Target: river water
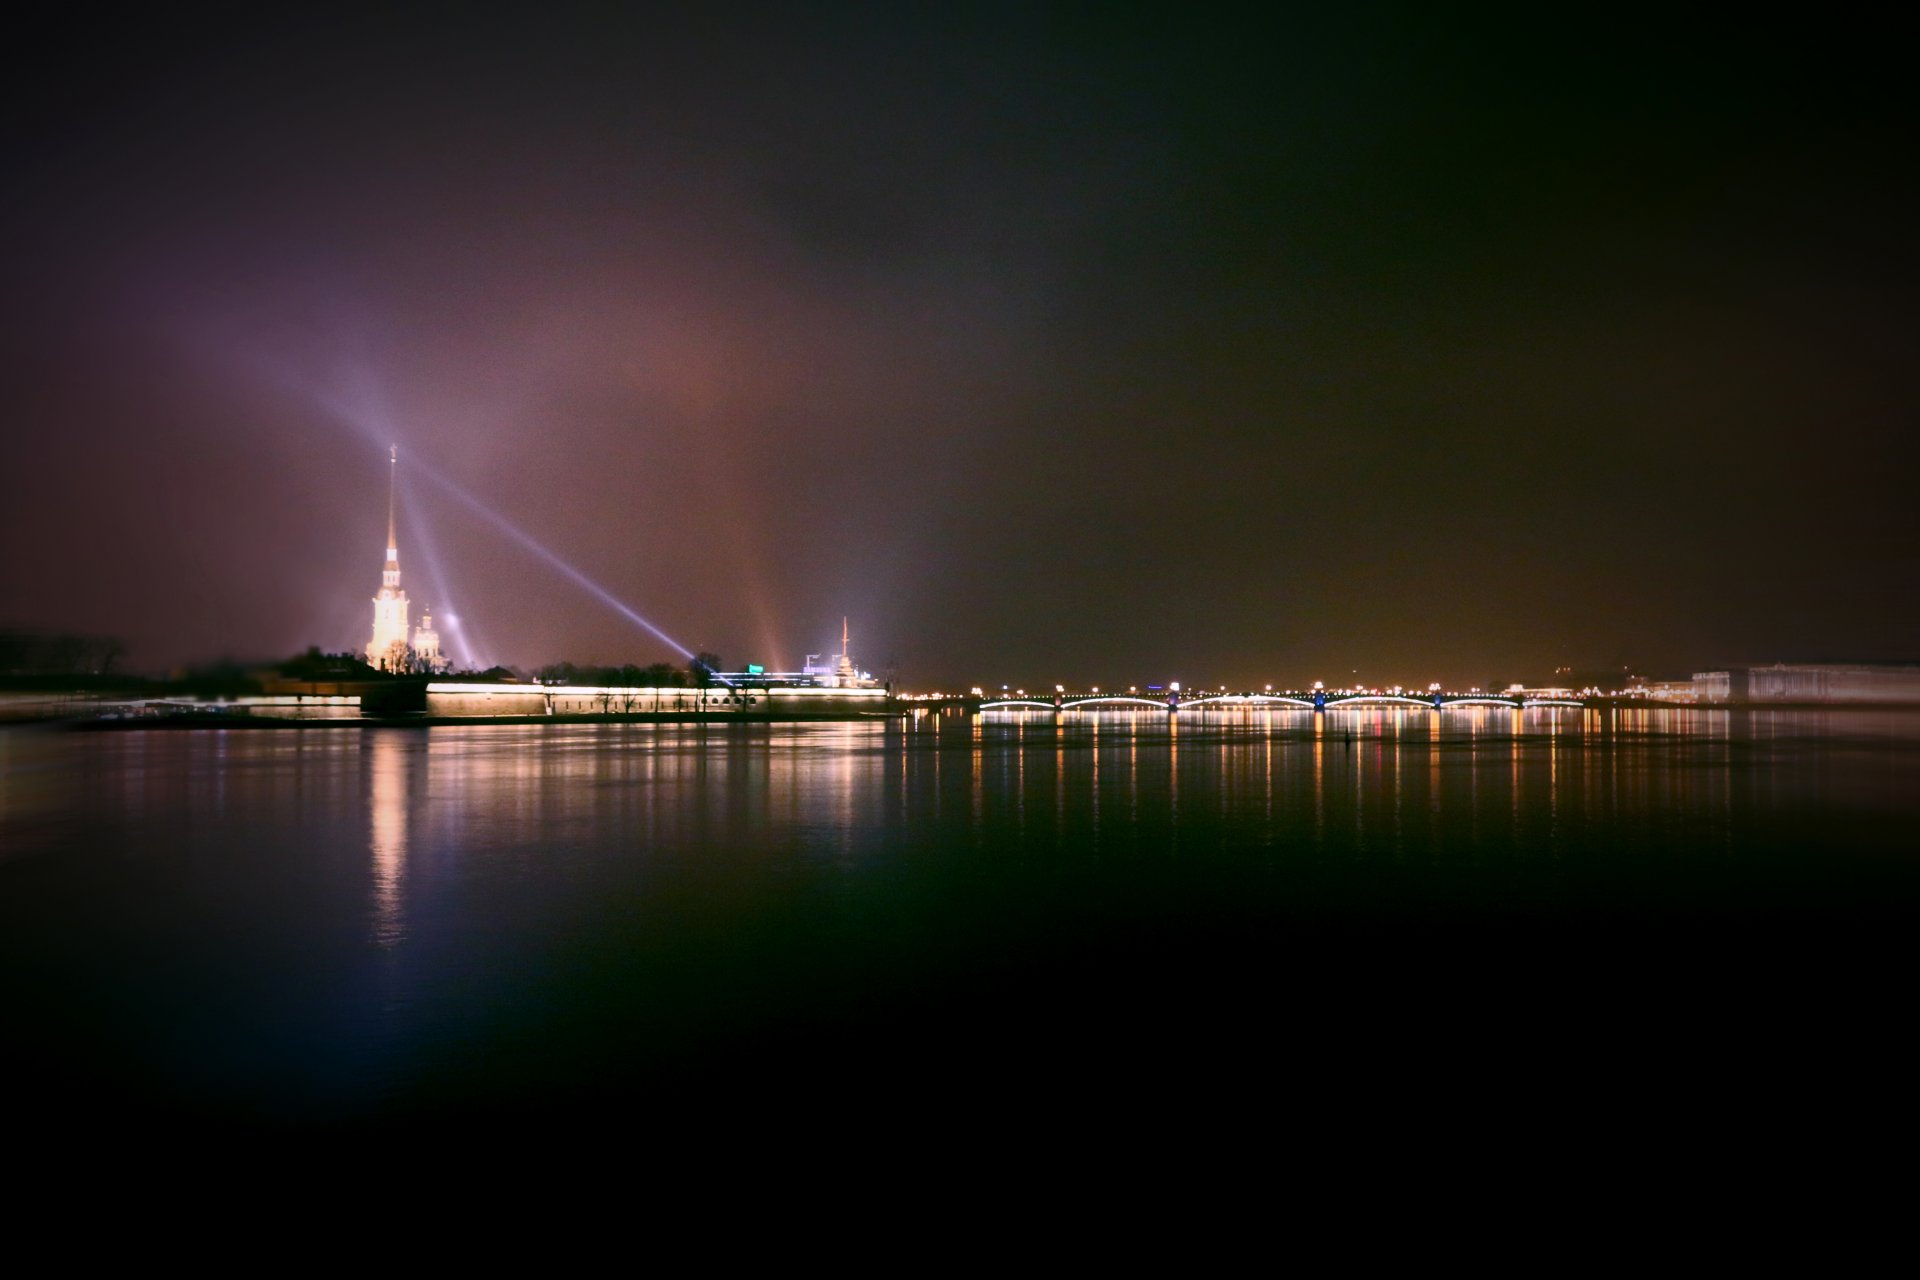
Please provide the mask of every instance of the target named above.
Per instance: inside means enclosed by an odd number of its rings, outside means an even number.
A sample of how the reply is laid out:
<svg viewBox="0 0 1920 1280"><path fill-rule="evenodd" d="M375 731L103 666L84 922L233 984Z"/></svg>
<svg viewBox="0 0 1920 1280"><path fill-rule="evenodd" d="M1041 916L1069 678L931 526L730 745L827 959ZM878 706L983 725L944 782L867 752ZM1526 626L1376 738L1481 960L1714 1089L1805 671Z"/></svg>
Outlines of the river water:
<svg viewBox="0 0 1920 1280"><path fill-rule="evenodd" d="M1231 1105L1281 1087L1349 1100L1405 1091L1410 1077L1489 1106L1488 1078L1529 1080L1529 1098L1616 1078L1799 1060L1811 1040L1861 1053L1906 994L1920 895L1920 717L1893 712L1449 711L1007 713L866 723L0 732L0 972L8 1005L6 1073L13 1091L64 1122L322 1129L643 1126L696 1116L1045 1114L1050 1107Z"/></svg>

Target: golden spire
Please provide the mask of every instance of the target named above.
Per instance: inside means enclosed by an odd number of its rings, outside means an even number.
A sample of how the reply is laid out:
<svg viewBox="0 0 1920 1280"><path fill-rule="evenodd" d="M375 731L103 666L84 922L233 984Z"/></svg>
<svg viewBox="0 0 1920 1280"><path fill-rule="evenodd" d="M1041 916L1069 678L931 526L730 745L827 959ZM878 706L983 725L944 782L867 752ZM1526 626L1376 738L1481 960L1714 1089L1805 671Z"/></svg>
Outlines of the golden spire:
<svg viewBox="0 0 1920 1280"><path fill-rule="evenodd" d="M387 544L389 562L397 562L397 542L395 512L395 492L397 480L397 444L390 447L389 530Z"/></svg>

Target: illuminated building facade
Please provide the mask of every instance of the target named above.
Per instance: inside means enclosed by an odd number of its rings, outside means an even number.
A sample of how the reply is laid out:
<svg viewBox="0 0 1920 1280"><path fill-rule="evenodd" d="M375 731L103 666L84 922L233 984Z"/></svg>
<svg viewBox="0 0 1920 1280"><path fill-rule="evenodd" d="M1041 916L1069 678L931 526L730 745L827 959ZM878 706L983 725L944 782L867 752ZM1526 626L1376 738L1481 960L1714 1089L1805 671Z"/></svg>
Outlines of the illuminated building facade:
<svg viewBox="0 0 1920 1280"><path fill-rule="evenodd" d="M411 648L409 642L409 602L401 583L401 574L398 561L395 510L395 482L397 478L397 445L390 452L389 528L381 588L373 599L373 619L372 634L366 650L368 664L380 670L395 672L407 670L411 664ZM437 636L433 637L437 651Z"/></svg>
<svg viewBox="0 0 1920 1280"><path fill-rule="evenodd" d="M1756 665L1734 674L1744 677L1746 700L1754 703L1777 702L1828 703L1886 703L1909 704L1920 702L1920 663L1776 663L1763 666Z"/></svg>
<svg viewBox="0 0 1920 1280"><path fill-rule="evenodd" d="M1742 664L1719 670L1694 672L1689 681L1642 682L1628 692L1662 701L1713 704L1920 704L1920 663L1775 663L1766 665Z"/></svg>

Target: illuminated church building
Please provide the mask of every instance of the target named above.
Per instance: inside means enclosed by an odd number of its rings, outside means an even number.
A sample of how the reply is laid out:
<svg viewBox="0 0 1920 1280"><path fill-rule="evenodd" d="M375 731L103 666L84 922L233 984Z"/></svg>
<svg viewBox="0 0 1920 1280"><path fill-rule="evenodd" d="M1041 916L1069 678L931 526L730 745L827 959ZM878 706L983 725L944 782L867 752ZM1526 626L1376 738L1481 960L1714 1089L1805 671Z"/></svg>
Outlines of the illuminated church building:
<svg viewBox="0 0 1920 1280"><path fill-rule="evenodd" d="M397 547L397 528L395 516L395 484L397 477L397 449L396 445L390 451L389 528L381 588L373 599L373 621L371 638L366 648L367 661L372 667L392 672L415 670L436 671L441 665L438 634L433 628L430 610L423 611L421 625L409 641L409 600L402 586Z"/></svg>

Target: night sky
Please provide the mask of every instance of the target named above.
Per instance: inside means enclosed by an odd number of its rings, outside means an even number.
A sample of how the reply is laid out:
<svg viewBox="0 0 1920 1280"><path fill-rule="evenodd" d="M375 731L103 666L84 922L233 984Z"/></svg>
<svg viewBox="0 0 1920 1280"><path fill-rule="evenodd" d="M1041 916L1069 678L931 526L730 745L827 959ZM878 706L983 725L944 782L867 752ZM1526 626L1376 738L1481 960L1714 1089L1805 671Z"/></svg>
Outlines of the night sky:
<svg viewBox="0 0 1920 1280"><path fill-rule="evenodd" d="M364 646L383 553L387 442L402 450L401 560L412 600L461 617L444 642L455 658L523 664L682 659L456 498L448 480L689 647L784 669L835 645L846 614L863 664L914 684L1479 682L1625 664L1657 676L1736 659L1917 657L1915 115L1905 38L1817 10L1776 28L1746 9L1678 23L1669 10L1303 6L1252 20L1237 8L890 5L485 10L452 4L357 18L346 7L92 10L9 47L0 264L0 626L119 636L136 667Z"/></svg>

